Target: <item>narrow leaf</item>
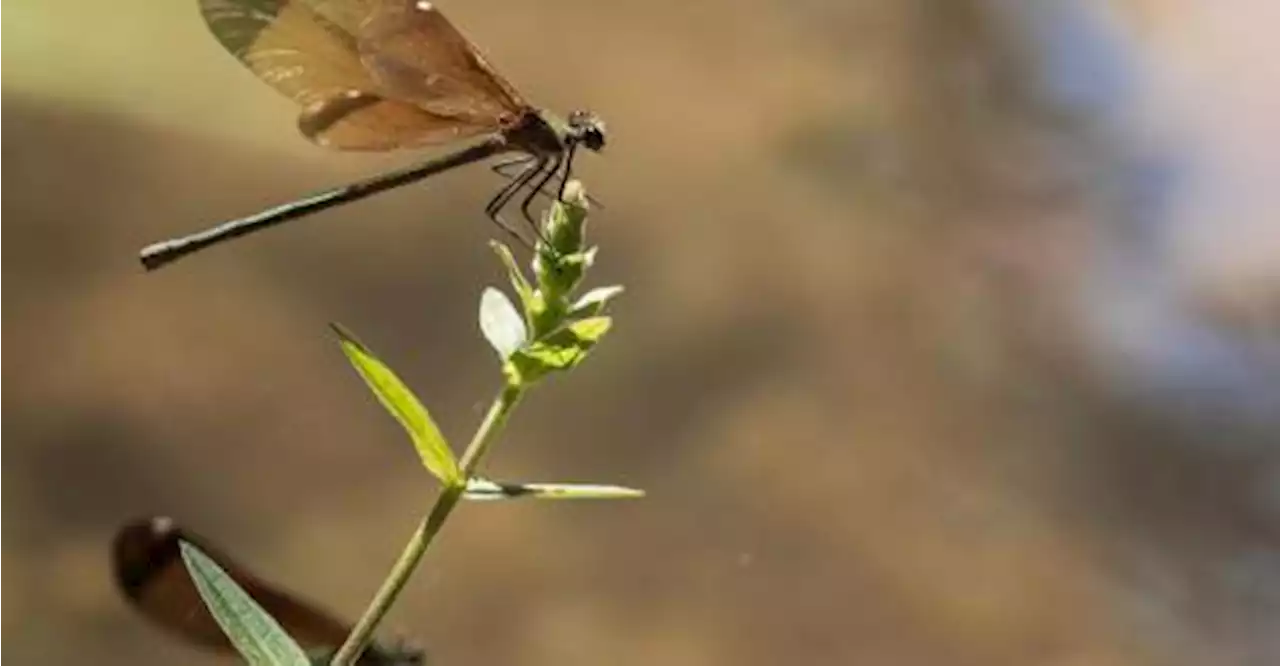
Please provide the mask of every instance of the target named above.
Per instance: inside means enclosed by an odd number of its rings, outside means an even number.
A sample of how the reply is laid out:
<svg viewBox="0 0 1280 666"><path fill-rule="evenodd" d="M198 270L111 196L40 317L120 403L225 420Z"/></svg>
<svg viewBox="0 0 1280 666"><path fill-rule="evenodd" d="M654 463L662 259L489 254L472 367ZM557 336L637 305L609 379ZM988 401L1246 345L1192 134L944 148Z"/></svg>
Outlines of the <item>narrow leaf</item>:
<svg viewBox="0 0 1280 666"><path fill-rule="evenodd" d="M646 494L642 490L613 485L553 483L505 483L474 477L468 481L464 498L474 501L492 501L525 498L567 500L596 499L632 499L642 497Z"/></svg>
<svg viewBox="0 0 1280 666"><path fill-rule="evenodd" d="M528 311L533 295L533 288L522 273L512 251L506 245L496 241L491 241L490 245L506 269L512 285L524 308Z"/></svg>
<svg viewBox="0 0 1280 666"><path fill-rule="evenodd" d="M480 301L479 322L482 333L504 361L527 341L527 331L524 320L504 293L491 287L484 290Z"/></svg>
<svg viewBox="0 0 1280 666"><path fill-rule="evenodd" d="M277 622L269 615L215 562L190 543L182 540L179 545L184 562L199 593L210 612L239 652L251 666L310 666L310 661L304 651L294 642Z"/></svg>
<svg viewBox="0 0 1280 666"><path fill-rule="evenodd" d="M456 460L445 439L423 405L395 374L368 349L343 327L335 323L332 327L339 337L341 347L353 366L379 400L408 433L425 467L434 475L447 485L457 483L461 477Z"/></svg>

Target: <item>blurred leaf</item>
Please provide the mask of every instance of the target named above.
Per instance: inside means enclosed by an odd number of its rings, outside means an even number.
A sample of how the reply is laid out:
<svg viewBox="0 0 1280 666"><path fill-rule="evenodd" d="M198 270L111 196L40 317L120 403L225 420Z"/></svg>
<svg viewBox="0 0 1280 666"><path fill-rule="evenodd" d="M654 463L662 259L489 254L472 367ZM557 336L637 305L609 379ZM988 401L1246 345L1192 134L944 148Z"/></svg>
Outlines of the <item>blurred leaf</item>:
<svg viewBox="0 0 1280 666"><path fill-rule="evenodd" d="M551 483L502 483L474 477L469 479L464 498L475 501L492 501L525 498L567 500L594 499L631 499L643 497L645 491L614 485Z"/></svg>
<svg viewBox="0 0 1280 666"><path fill-rule="evenodd" d="M525 343L528 335L524 320L504 293L491 287L483 292L480 303L479 322L483 335L504 361Z"/></svg>
<svg viewBox="0 0 1280 666"><path fill-rule="evenodd" d="M567 263L575 265L581 264L585 269L594 266L599 249L598 245L581 252L569 255L565 259Z"/></svg>
<svg viewBox="0 0 1280 666"><path fill-rule="evenodd" d="M253 666L310 666L310 661L305 652L295 643L275 620L269 615L215 562L187 541L180 541L181 554L191 578L208 609L240 654Z"/></svg>
<svg viewBox="0 0 1280 666"><path fill-rule="evenodd" d="M461 476L456 460L445 439L422 404L394 373L369 350L340 325L335 323L332 327L339 337L341 347L351 363L378 399L408 433L423 463L429 471L447 485L458 483Z"/></svg>

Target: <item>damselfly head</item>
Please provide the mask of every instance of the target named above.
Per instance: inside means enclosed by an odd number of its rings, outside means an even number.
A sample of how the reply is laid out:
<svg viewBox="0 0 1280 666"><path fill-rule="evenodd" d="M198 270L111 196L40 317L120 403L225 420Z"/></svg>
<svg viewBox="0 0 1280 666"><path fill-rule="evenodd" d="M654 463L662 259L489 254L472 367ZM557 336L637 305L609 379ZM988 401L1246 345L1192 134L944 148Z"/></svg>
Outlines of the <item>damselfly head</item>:
<svg viewBox="0 0 1280 666"><path fill-rule="evenodd" d="M604 121L590 111L578 110L569 114L567 121L571 132L580 144L594 151L600 151L606 143L606 133Z"/></svg>

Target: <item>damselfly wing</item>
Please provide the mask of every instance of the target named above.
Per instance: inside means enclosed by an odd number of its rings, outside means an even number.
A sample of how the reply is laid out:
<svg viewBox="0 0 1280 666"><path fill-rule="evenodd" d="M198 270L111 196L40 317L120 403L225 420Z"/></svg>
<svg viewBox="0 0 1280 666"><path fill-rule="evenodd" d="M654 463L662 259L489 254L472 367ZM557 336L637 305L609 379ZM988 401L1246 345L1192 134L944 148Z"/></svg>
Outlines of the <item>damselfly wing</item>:
<svg viewBox="0 0 1280 666"><path fill-rule="evenodd" d="M216 39L249 70L302 107L297 126L302 134L319 145L342 150L377 151L431 146L473 138L467 148L410 167L323 192L194 234L150 245L141 252L142 263L150 270L209 246L502 153L520 153L528 158L486 205L486 215L505 230L519 235L502 217L501 211L523 192L520 208L525 221L534 224L529 205L549 181L567 182L578 146L599 152L606 142L603 122L589 112L575 111L563 120L528 103L434 4L423 0L199 0L202 13Z"/></svg>
<svg viewBox="0 0 1280 666"><path fill-rule="evenodd" d="M230 655L237 653L204 604L180 555L179 540L193 544L216 562L309 653L317 655L332 654L348 636L350 626L306 600L253 574L208 540L163 517L153 517L133 521L121 527L115 536L112 547L112 564L115 581L124 599L151 622L191 645ZM363 666L414 666L424 663L423 652L373 645L357 662Z"/></svg>

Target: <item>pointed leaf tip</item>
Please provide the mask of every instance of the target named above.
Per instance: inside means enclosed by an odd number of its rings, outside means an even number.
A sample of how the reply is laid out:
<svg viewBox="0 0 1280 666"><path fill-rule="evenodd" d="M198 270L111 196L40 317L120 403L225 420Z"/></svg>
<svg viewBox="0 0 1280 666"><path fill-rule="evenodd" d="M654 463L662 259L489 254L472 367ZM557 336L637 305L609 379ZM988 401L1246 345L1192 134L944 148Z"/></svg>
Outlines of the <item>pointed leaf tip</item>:
<svg viewBox="0 0 1280 666"><path fill-rule="evenodd" d="M334 333L338 336L340 343L344 343L351 344L364 349L364 346L349 329L337 322L330 322L329 326Z"/></svg>
<svg viewBox="0 0 1280 666"><path fill-rule="evenodd" d="M334 329L340 337L340 346L354 368L387 411L396 419L409 435L425 467L435 476L447 485L457 483L461 476L457 462L444 437L422 404L397 375L349 332L339 325L333 324Z"/></svg>

